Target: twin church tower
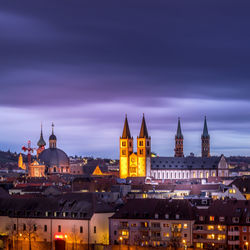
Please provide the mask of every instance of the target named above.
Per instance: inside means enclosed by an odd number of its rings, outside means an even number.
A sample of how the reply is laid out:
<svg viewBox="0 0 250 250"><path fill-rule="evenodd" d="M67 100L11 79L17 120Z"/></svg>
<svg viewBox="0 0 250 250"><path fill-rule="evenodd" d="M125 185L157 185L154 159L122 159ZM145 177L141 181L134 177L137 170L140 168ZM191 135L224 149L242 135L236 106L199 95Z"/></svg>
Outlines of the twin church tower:
<svg viewBox="0 0 250 250"><path fill-rule="evenodd" d="M135 177L142 177L151 176L151 138L148 134L145 118L143 113L143 115L140 132L137 138L137 154L133 150L133 137L131 137L130 129L128 123L127 116L126 114L122 136L120 138L120 178ZM208 133L207 122L205 116L203 132L201 136L201 151L202 157L210 157L210 137ZM175 136L175 157L184 157L183 148L183 142L184 138L181 129L181 124L179 118L178 121L177 132Z"/></svg>

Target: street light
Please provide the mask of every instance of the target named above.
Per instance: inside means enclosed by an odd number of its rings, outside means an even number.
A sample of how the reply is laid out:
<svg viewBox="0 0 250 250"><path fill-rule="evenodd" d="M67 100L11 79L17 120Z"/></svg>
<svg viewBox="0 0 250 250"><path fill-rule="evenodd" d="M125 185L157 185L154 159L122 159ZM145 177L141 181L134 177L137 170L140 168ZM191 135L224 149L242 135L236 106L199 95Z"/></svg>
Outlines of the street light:
<svg viewBox="0 0 250 250"><path fill-rule="evenodd" d="M247 250L248 250L248 247L249 243L247 242L244 244L247 246Z"/></svg>

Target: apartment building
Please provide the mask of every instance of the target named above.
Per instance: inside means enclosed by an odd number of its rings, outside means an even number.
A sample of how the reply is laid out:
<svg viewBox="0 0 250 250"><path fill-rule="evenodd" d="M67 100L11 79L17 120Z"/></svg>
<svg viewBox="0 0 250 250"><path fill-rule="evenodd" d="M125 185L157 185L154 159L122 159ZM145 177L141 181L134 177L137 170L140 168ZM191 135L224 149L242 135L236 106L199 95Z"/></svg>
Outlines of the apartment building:
<svg viewBox="0 0 250 250"><path fill-rule="evenodd" d="M188 247L192 245L192 230L195 218L193 206L188 201L184 200L146 199L133 199L135 200L130 200L118 211L110 218L110 240L111 244L141 245L142 246L166 246L174 238L178 238L182 247Z"/></svg>

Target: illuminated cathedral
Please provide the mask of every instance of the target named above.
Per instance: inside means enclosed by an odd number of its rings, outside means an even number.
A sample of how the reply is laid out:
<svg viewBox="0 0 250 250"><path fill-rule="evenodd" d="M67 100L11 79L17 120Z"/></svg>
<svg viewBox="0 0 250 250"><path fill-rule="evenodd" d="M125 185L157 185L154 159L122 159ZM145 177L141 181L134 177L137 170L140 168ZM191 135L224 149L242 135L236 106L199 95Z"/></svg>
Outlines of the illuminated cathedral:
<svg viewBox="0 0 250 250"><path fill-rule="evenodd" d="M120 138L120 178L135 177L144 177L150 175L151 163L151 138L148 134L146 123L144 115L143 115L140 132L137 138L137 153L133 151L133 137L131 137L127 116L125 118L124 127L122 135Z"/></svg>
<svg viewBox="0 0 250 250"><path fill-rule="evenodd" d="M137 138L137 154L133 149L133 137L131 137L127 116L125 118L124 126L122 135L120 138L120 178L135 177L148 177L161 180L168 179L201 179L212 177L228 177L228 165L224 156L210 156L210 136L208 132L207 121L205 116L203 130L201 137L201 157L197 157L192 154L188 156L184 156L183 146L184 142L184 137L182 133L180 118L178 118L177 131L175 137L174 157L166 157L162 156L158 157L151 157L151 137L149 136L144 115L143 115L140 132Z"/></svg>

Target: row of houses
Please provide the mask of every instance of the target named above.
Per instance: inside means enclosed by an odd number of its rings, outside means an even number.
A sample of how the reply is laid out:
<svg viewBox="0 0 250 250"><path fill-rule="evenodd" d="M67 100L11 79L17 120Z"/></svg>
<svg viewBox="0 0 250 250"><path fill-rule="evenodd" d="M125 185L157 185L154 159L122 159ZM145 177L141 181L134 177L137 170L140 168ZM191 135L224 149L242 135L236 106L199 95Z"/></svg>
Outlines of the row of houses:
<svg viewBox="0 0 250 250"><path fill-rule="evenodd" d="M110 234L111 244L118 244L152 246L166 246L174 243L184 248L193 247L196 249L248 249L248 245L250 241L250 202L246 201L228 200L222 201L220 200L214 201L209 205L195 206L187 200L157 199L137 199L130 200L117 212L110 218Z"/></svg>
<svg viewBox="0 0 250 250"><path fill-rule="evenodd" d="M55 246L57 241L63 241L69 250L75 246L88 246L92 244L113 245L134 245L151 247L174 245L185 248L192 247L196 249L247 249L250 242L250 202L246 200L227 199L223 200L208 200L162 199L129 199L124 205L120 205L104 202L96 194L92 193L59 195L51 197L36 197L31 198L10 196L0 198L0 240L10 248L20 245L25 249L25 244L47 249Z"/></svg>

